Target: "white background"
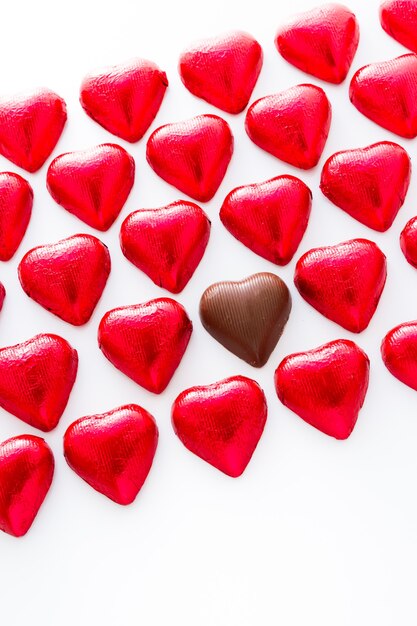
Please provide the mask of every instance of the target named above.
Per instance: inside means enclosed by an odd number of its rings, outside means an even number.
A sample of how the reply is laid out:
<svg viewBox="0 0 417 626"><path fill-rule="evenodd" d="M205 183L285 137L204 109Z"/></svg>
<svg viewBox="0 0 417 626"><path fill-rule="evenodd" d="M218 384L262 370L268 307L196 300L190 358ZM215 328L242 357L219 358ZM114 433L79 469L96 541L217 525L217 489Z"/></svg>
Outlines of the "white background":
<svg viewBox="0 0 417 626"><path fill-rule="evenodd" d="M0 50L0 91L6 94L44 85L56 90L67 101L69 120L54 155L108 141L118 141L134 155L138 167L135 187L117 222L107 233L98 234L54 203L45 189L46 164L36 175L27 175L36 193L30 227L14 259L0 268L8 296L0 316L0 345L14 344L41 332L55 332L67 338L80 352L79 374L67 408L57 429L45 437L56 455L56 475L49 494L29 534L20 540L0 535L0 623L9 626L170 626L415 626L417 619L417 394L394 379L383 366L379 352L380 339L395 324L417 318L417 271L405 262L397 238L406 221L417 213L417 193L415 176L405 204L389 233L379 234L369 230L329 203L318 190L321 165L336 150L362 146L385 139L397 141L415 158L417 141L401 140L365 119L348 101L348 79L341 87L324 84L290 66L276 52L273 41L277 26L288 14L314 6L313 0L239 2L223 0L170 2L115 0L31 1L2 3ZM78 104L79 83L86 72L134 56L152 59L169 75L170 87L152 128L208 111L221 114L231 125L235 138L235 155L217 195L205 208L212 221L212 237L202 263L178 300L185 305L194 323L194 333L185 357L167 390L159 397L147 393L111 366L96 346L96 328L105 310L167 294L123 258L117 241L120 224L129 212L139 208L161 206L182 196L156 177L145 161L145 139L136 145L124 144L89 119ZM254 146L244 133L244 117L224 114L186 92L175 69L180 50L194 39L235 28L249 30L264 46L265 62L253 99L305 81L323 85L333 106L333 124L320 165L308 173L289 167ZM188 452L174 435L170 422L170 403L183 388L208 383L236 373L256 378L268 393L269 416L264 435L243 477L232 480ZM314 430L280 404L273 389L273 373L280 360L290 352L312 348L337 337L352 337L371 357L371 378L368 396L352 437L340 443ZM62 454L62 435L73 419L131 402L138 402L154 414L160 430L160 443L149 478L133 506L122 508L91 489L67 467ZM295 260L309 248L363 236L376 241L388 257L388 281L378 309L367 331L355 337L318 314L300 298L292 283ZM264 369L255 370L226 351L202 329L198 316L198 300L204 289L214 281L240 278L262 270L275 271L290 285L294 308L282 339ZM72 328L28 299L19 286L16 269L21 257L32 246L57 240L80 231L99 236L110 248L113 266L108 286L90 322L83 328ZM245 248L222 227L217 214L225 194L236 186L285 173L297 174L312 188L314 199L310 224L294 261L284 268L277 268ZM349 0L361 24L361 41L350 73L369 62L387 59L407 52L383 32L379 24L377 0ZM0 417L0 440L34 430L2 410ZM0 169L24 173L0 157Z"/></svg>

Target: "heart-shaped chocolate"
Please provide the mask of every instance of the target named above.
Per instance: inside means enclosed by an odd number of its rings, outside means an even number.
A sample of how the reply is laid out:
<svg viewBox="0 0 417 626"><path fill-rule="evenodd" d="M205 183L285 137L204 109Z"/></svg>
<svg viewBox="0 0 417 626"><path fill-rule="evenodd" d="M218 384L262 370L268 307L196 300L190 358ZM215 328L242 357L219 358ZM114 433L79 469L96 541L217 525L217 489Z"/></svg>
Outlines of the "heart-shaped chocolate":
<svg viewBox="0 0 417 626"><path fill-rule="evenodd" d="M275 274L265 272L252 275L241 281L230 281L215 283L206 289L200 301L200 318L205 329L222 345L237 356L255 367L261 367L266 363L281 336L289 316L291 308L291 296L285 283Z"/></svg>
<svg viewBox="0 0 417 626"><path fill-rule="evenodd" d="M36 436L27 435L12 438L0 443L0 530L16 537L24 536L30 528L49 490L54 475L54 458L51 450L44 440Z"/></svg>
<svg viewBox="0 0 417 626"><path fill-rule="evenodd" d="M64 436L64 454L69 466L93 488L119 504L126 505L133 502L144 483L152 465L158 441L158 430L154 419L146 410L134 404L119 407L103 414L92 415L80 418L69 426Z"/></svg>
<svg viewBox="0 0 417 626"><path fill-rule="evenodd" d="M229 232L250 249L268 260L279 265L284 265L290 262L298 247L306 229L310 215L312 196L310 189L299 179L293 176L283 175L266 181L236 188L229 193L223 202L220 212L220 219Z"/></svg>
<svg viewBox="0 0 417 626"><path fill-rule="evenodd" d="M0 261L6 261L10 260L18 248L25 233L30 220L33 202L33 191L28 182L16 173L8 172L0 172Z"/></svg>
<svg viewBox="0 0 417 626"><path fill-rule="evenodd" d="M301 70L325 81L338 84L344 81L350 68L359 43L359 26L354 14L347 7L334 3L319 6L296 16L280 27L276 35L275 44L281 55L289 62Z"/></svg>
<svg viewBox="0 0 417 626"><path fill-rule="evenodd" d="M192 324L184 308L177 302L169 298L160 298L141 304L121 307L107 312L101 320L98 331L99 346L106 358L118 369L144 388L158 395L166 388L181 360L188 344L192 331Z"/></svg>
<svg viewBox="0 0 417 626"><path fill-rule="evenodd" d="M375 243L365 239L355 239L331 246L312 249L303 255L296 264L294 282L302 297L321 314L352 332L358 333L363 331L368 325L376 309L386 281L386 257Z"/></svg>
<svg viewBox="0 0 417 626"><path fill-rule="evenodd" d="M245 126L247 134L256 145L280 159L296 167L307 169L314 167L318 162L323 151L329 132L331 120L331 106L324 91L318 86L308 85L299 85L273 95L266 96L254 102L249 108L246 115Z"/></svg>
<svg viewBox="0 0 417 626"><path fill-rule="evenodd" d="M417 217L413 217L413 218L409 220L401 233L400 238L400 245L403 253L408 262L414 267L417 268Z"/></svg>
<svg viewBox="0 0 417 626"><path fill-rule="evenodd" d="M196 200L204 202L208 201L214 196L224 177L233 153L233 136L227 122L215 115L200 115L187 120L162 126L155 130L148 140L146 155L148 163L157 174L167 182Z"/></svg>
<svg viewBox="0 0 417 626"><path fill-rule="evenodd" d="M22 286L27 295L51 312L67 322L77 326L85 324L90 318L100 298L109 276L111 263L107 247L93 235L80 234L61 240L56 243L39 246L29 251L23 258L18 267L19 279Z"/></svg>
<svg viewBox="0 0 417 626"><path fill-rule="evenodd" d="M104 231L110 227L118 216L128 197L134 183L135 167L135 161L128 152L116 144L102 144L89 149L62 154L54 159L48 168L47 177L47 188L56 202L90 226L99 230Z"/></svg>
<svg viewBox="0 0 417 626"><path fill-rule="evenodd" d="M0 349L0 406L4 409L30 425L44 431L50 431L56 426L67 404L76 376L78 364L78 358L77 351L71 347L67 341L57 335L47 334L40 334L22 343Z"/></svg>
<svg viewBox="0 0 417 626"><path fill-rule="evenodd" d="M415 0L385 0L380 6L380 21L383 29L392 37L404 46L417 53L417 4Z"/></svg>
<svg viewBox="0 0 417 626"><path fill-rule="evenodd" d="M152 209L142 209L130 214L123 222L120 233L120 242L123 253L132 263L148 275L154 283L174 293L178 293L182 291L190 279L201 260L209 239L211 225L209 219L200 207L190 202L180 200L163 207Z"/></svg>
<svg viewBox="0 0 417 626"><path fill-rule="evenodd" d="M30 172L35 172L42 166L52 152L60 137L67 118L65 101L49 89L40 89L35 91L19 94L12 97L4 97L0 99L0 153L15 164Z"/></svg>
<svg viewBox="0 0 417 626"><path fill-rule="evenodd" d="M363 405L369 383L369 358L354 342L340 339L321 346L313 350L289 355L279 365L275 373L275 385L278 396L282 403L308 423L324 433L337 439L345 439L349 437L356 423L359 412Z"/></svg>
<svg viewBox="0 0 417 626"><path fill-rule="evenodd" d="M90 117L111 133L129 142L135 142L142 138L157 114L163 99L168 83L166 74L160 70L158 66L152 62L141 58L134 58L124 63L118 64L91 74L85 77L81 86L80 101L83 108Z"/></svg>
<svg viewBox="0 0 417 626"><path fill-rule="evenodd" d="M182 82L192 94L229 113L238 114L246 108L262 67L263 57L262 49L258 42L250 35L239 31L233 31L226 34L213 38L203 40L186 49L181 55L179 63L179 70Z"/></svg>
<svg viewBox="0 0 417 626"><path fill-rule="evenodd" d="M392 375L408 386L417 391L417 321L412 321L401 324L390 330L384 338L381 345L381 354L385 365Z"/></svg>
<svg viewBox="0 0 417 626"><path fill-rule="evenodd" d="M403 204L409 187L411 172L411 165L410 158L406 151L396 143L388 142L380 142L369 146L340 152L331 156L324 165L321 177L320 187L324 195L335 204L359 221L369 227L382 232L387 230L392 224L399 210Z"/></svg>
<svg viewBox="0 0 417 626"><path fill-rule="evenodd" d="M241 376L234 376L210 385L190 388L182 392L175 400L172 409L172 421L175 432L187 449L229 476L238 477L243 473L253 454L264 429L267 417L267 406L264 392L254 380Z"/></svg>
<svg viewBox="0 0 417 626"><path fill-rule="evenodd" d="M417 136L417 54L407 54L391 60L367 65L358 70L354 75L351 82L349 94L351 102L361 113L382 127L405 138L413 138Z"/></svg>

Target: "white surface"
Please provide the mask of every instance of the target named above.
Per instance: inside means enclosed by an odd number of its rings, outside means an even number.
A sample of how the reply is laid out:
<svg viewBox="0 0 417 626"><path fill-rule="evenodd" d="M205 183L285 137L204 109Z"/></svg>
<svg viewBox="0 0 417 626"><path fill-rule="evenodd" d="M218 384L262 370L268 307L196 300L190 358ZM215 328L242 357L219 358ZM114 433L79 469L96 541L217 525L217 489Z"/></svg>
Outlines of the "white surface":
<svg viewBox="0 0 417 626"><path fill-rule="evenodd" d="M313 0L239 2L212 0L205 4L184 0L174 2L79 0L64 4L46 0L2 4L1 92L8 93L46 84L66 99L70 120L53 155L113 140L126 147L137 160L136 187L114 226L100 237L109 246L114 266L106 290L89 324L74 329L29 300L18 284L16 267L28 248L80 232L98 234L55 204L45 189L46 164L37 175L27 175L35 191L34 213L26 236L13 261L0 265L0 277L8 292L0 320L0 345L14 344L40 332L55 332L67 338L80 352L79 374L67 408L57 429L45 437L57 456L54 484L29 534L20 540L0 535L0 623L9 626L139 626L374 626L415 626L417 618L415 597L417 552L417 394L394 379L383 366L378 349L383 336L394 324L417 318L417 272L404 260L397 241L402 227L417 211L415 176L404 206L390 231L382 235L369 230L329 203L318 190L320 167L332 152L387 139L403 144L414 159L416 142L402 140L365 119L348 101L348 84L353 72L365 63L391 58L407 51L384 33L379 25L377 0L350 0L349 5L358 15L362 39L348 79L341 87L324 84L290 66L276 52L273 41L276 28L285 15L316 5ZM212 221L212 237L202 263L178 300L185 305L194 323L194 333L185 357L167 390L159 397L149 394L113 368L97 348L95 329L107 309L167 294L123 258L118 243L118 230L126 214L138 208L160 206L182 196L158 178L145 162L145 139L135 146L119 141L85 116L78 102L79 83L86 72L134 56L152 59L166 71L171 85L151 131L161 124L205 112L216 112L228 120L235 136L235 154L216 198L204 206ZM181 48L196 38L213 35L232 28L248 29L264 46L265 62L253 99L305 81L323 85L333 105L333 122L321 164L308 174L287 166L254 146L244 132L244 117L224 114L185 91L175 67ZM270 416L262 439L242 479L232 480L188 452L174 435L170 423L170 404L182 389L241 373L257 379L267 392ZM273 389L273 373L280 360L290 352L307 349L339 337L352 337L371 357L371 378L368 396L352 438L340 443L314 430L280 404ZM126 402L138 402L155 415L160 431L160 443L151 473L135 503L124 509L94 491L68 468L61 453L63 432L71 421L88 413L105 411ZM360 235L375 240L388 257L389 277L380 305L367 331L355 337L318 314L300 298L292 283L295 260L310 247L334 243ZM216 280L235 279L263 270L276 272L290 285L294 306L287 328L267 366L257 371L227 352L202 329L198 316L198 300L204 288ZM232 187L284 173L296 174L312 188L314 199L310 224L294 261L284 268L277 268L242 246L222 227L217 214L223 198ZM33 430L9 414L0 412L0 440ZM23 172L0 157L0 169Z"/></svg>

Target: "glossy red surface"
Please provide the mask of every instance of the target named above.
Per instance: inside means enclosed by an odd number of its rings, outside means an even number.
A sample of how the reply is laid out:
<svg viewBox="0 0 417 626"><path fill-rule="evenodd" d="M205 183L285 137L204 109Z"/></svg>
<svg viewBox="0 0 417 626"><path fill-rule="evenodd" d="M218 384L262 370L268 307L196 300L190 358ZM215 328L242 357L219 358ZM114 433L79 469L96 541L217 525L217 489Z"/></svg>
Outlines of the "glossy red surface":
<svg viewBox="0 0 417 626"><path fill-rule="evenodd" d="M282 403L308 423L324 433L338 439L345 439L349 437L355 425L367 392L369 377L369 358L354 342L340 339L326 344L310 351L292 354L283 359L275 373L275 385L278 396Z"/></svg>
<svg viewBox="0 0 417 626"><path fill-rule="evenodd" d="M198 201L206 202L213 197L222 181L228 167L233 151L233 138L229 125L221 118L215 115L200 115L187 120L162 126L155 130L148 140L146 155L149 164L156 173L167 182Z"/></svg>
<svg viewBox="0 0 417 626"><path fill-rule="evenodd" d="M405 138L413 138L417 136L417 54L407 54L391 60L364 66L355 73L350 84L350 100L361 113L382 127Z"/></svg>
<svg viewBox="0 0 417 626"><path fill-rule="evenodd" d="M7 261L11 259L19 246L26 231L31 216L33 201L33 191L29 183L16 173L8 172L0 172L0 261Z"/></svg>
<svg viewBox="0 0 417 626"><path fill-rule="evenodd" d="M78 326L86 323L90 318L100 298L109 276L111 264L110 257L107 247L98 239L90 235L80 234L61 240L56 243L39 246L29 251L23 258L18 267L19 280L27 295L51 312L67 322Z"/></svg>
<svg viewBox="0 0 417 626"><path fill-rule="evenodd" d="M321 177L320 187L324 195L330 200L353 217L370 228L382 232L387 230L392 224L399 210L403 204L409 187L411 172L411 165L410 158L406 151L399 145L391 142L381 142L366 147L339 152L331 156L324 165Z"/></svg>
<svg viewBox="0 0 417 626"><path fill-rule="evenodd" d="M279 265L285 265L291 260L297 249L306 229L311 211L312 195L308 187L299 179L293 176L286 175L273 178L267 181L239 187L231 191L226 197L220 210L220 219L229 232L251 250L270 261Z"/></svg>
<svg viewBox="0 0 417 626"><path fill-rule="evenodd" d="M391 36L399 42L414 52L417 52L417 4L415 0L387 0L380 5L380 19L383 29Z"/></svg>
<svg viewBox="0 0 417 626"><path fill-rule="evenodd" d="M226 34L198 42L186 49L181 55L179 62L179 70L181 79L185 86L192 94L229 113L236 114L244 110L248 103L262 67L263 57L262 49L259 43L248 33L237 31L233 31Z"/></svg>
<svg viewBox="0 0 417 626"><path fill-rule="evenodd" d="M129 142L135 142L142 138L157 114L163 99L168 83L166 74L153 62L140 58L136 58L123 63L106 68L101 71L92 73L85 77L81 85L80 100L82 107L90 117L111 133Z"/></svg>
<svg viewBox="0 0 417 626"><path fill-rule="evenodd" d="M106 313L100 323L98 333L99 346L106 358L118 369L147 390L159 394L166 388L180 362L188 344L192 331L192 324L184 308L177 302L169 298L159 298L145 303L117 308Z"/></svg>
<svg viewBox="0 0 417 626"><path fill-rule="evenodd" d="M294 86L282 92L264 97L254 102L247 111L245 125L246 131L251 140L258 146L281 160L303 169L310 169L318 163L326 142L330 127L331 119L331 106L324 91L319 87L307 84Z"/></svg>
<svg viewBox="0 0 417 626"><path fill-rule="evenodd" d="M142 209L130 214L123 222L120 233L120 242L123 254L130 261L149 276L154 283L174 293L178 293L182 291L190 279L201 260L209 240L211 223L201 208L193 203L180 200L163 207L152 209Z"/></svg>
<svg viewBox="0 0 417 626"><path fill-rule="evenodd" d="M47 334L40 334L22 343L0 349L0 406L25 422L34 427L44 431L50 431L56 426L67 404L76 376L78 364L78 358L77 351L71 347L67 341L57 335Z"/></svg>
<svg viewBox="0 0 417 626"><path fill-rule="evenodd" d="M40 89L36 91L18 94L12 97L4 97L0 99L0 153L15 164L30 172L35 172L42 166L53 150L60 137L67 118L65 101L52 91L47 89Z"/></svg>
<svg viewBox="0 0 417 626"><path fill-rule="evenodd" d="M0 283L0 312L2 308L6 294L6 293L5 289L2 283Z"/></svg>
<svg viewBox="0 0 417 626"><path fill-rule="evenodd" d="M334 3L319 6L296 16L279 28L275 41L276 46L281 55L289 62L301 70L330 83L340 84L346 78L358 46L359 40L359 26L354 14L347 7Z"/></svg>
<svg viewBox="0 0 417 626"><path fill-rule="evenodd" d="M417 321L412 321L401 324L390 330L384 338L381 345L381 354L385 365L392 375L405 384L417 391Z"/></svg>
<svg viewBox="0 0 417 626"><path fill-rule="evenodd" d="M82 417L70 425L64 436L64 454L69 466L93 488L119 504L126 505L133 502L144 483L152 465L158 441L158 430L154 419L146 410L134 404L116 408L106 413Z"/></svg>
<svg viewBox="0 0 417 626"><path fill-rule="evenodd" d="M193 387L182 392L173 403L172 412L172 421L175 432L186 448L227 475L237 477L243 473L253 454L264 429L267 416L267 406L264 393L256 382L243 376L235 376L207 386Z"/></svg>
<svg viewBox="0 0 417 626"><path fill-rule="evenodd" d="M417 269L417 217L413 217L413 218L409 220L401 233L400 238L400 245L403 253L409 263Z"/></svg>
<svg viewBox="0 0 417 626"><path fill-rule="evenodd" d="M296 264L294 282L302 297L312 306L326 317L352 332L358 333L363 331L368 325L376 309L386 281L386 258L376 244L366 239L355 239L332 246L312 249L302 256Z"/></svg>
<svg viewBox="0 0 417 626"><path fill-rule="evenodd" d="M54 472L54 458L51 450L44 440L38 437L30 435L23 435L12 438L0 443L0 530L16 537L24 536L30 528L50 488Z"/></svg>
<svg viewBox="0 0 417 626"><path fill-rule="evenodd" d="M133 186L135 173L135 163L133 157L121 147L115 144L101 144L91 148L84 150L62 154L53 160L48 169L47 176L47 188L55 201L91 227L104 231L110 227L118 216L126 201Z"/></svg>

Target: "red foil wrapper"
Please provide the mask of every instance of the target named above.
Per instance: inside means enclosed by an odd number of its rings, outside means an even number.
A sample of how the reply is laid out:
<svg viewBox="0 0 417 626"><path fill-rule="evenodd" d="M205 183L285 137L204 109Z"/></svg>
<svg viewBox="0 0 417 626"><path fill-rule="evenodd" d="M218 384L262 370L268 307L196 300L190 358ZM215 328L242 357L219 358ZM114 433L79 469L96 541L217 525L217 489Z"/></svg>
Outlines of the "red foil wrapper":
<svg viewBox="0 0 417 626"><path fill-rule="evenodd" d="M405 384L417 391L417 321L414 321L401 324L389 331L383 340L381 346L381 352L384 363L393 376Z"/></svg>
<svg viewBox="0 0 417 626"><path fill-rule="evenodd" d="M0 175L0 261L7 261L11 259L19 246L25 233L30 220L33 202L33 190L27 181L17 174L9 172L2 172Z"/></svg>

